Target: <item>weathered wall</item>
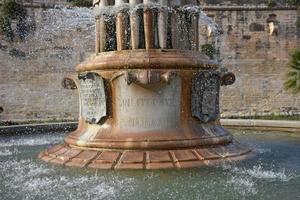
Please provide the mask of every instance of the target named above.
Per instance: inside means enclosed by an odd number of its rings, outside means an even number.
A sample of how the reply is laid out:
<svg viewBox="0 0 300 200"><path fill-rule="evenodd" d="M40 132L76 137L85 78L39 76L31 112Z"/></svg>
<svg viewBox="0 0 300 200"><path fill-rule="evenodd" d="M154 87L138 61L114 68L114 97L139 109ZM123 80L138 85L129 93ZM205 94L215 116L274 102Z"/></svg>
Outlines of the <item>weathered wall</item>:
<svg viewBox="0 0 300 200"><path fill-rule="evenodd" d="M37 28L36 32L28 37L25 42L18 41L11 43L6 41L2 38L0 42L0 105L4 110L0 115L0 120L6 121L9 120L15 121L22 120L49 120L72 119L77 118L78 108L78 97L76 91L64 90L61 85L61 81L67 74L74 73L74 66L84 60L94 49L94 19L91 11L87 9L68 9L46 10L36 8L31 10L30 14L35 18ZM18 53L14 53L13 49L17 49Z"/></svg>
<svg viewBox="0 0 300 200"><path fill-rule="evenodd" d="M0 121L71 119L77 119L78 107L77 92L64 90L61 85L61 80L66 74L74 72L74 66L87 57L94 49L94 29L92 13L86 9L66 10L68 9L46 10L39 8L29 8L29 13L36 21L37 31L24 42L19 41L11 43L0 37L0 105L4 110L0 115ZM270 10L266 8L259 9L246 6L232 8L222 7L206 8L209 15L214 17L217 22L223 27L224 33L220 40L222 44L220 48L224 66L236 74L237 80L234 85L222 89L221 105L223 116L242 115L260 115L266 113L282 113L290 110L297 114L300 110L300 102L298 97L285 93L282 86L290 51L300 45L296 25L297 13L295 9L290 10L286 8ZM276 14L276 18L279 22L277 34L269 35L267 20L270 14ZM14 48L22 52L17 53Z"/></svg>
<svg viewBox="0 0 300 200"><path fill-rule="evenodd" d="M283 84L287 70L287 65L290 53L299 46L299 34L296 26L297 16L297 11L293 10L250 10L222 11L213 11L208 13L216 16L216 20L223 28L224 34L221 38L221 52L224 66L236 74L237 80L235 84L226 88L223 88L221 101L223 116L238 115L261 115L273 113L282 114L294 114L299 113L300 109L299 97L285 92L283 88ZM267 20L271 14L276 14L276 19L279 23L277 33L270 35L268 32L268 25Z"/></svg>

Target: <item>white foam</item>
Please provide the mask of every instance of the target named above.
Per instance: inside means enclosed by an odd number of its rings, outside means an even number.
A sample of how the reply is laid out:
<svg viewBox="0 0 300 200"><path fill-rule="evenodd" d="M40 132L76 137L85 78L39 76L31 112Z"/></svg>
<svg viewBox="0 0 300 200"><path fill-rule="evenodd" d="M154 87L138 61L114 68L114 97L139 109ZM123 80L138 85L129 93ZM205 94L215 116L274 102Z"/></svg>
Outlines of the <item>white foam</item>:
<svg viewBox="0 0 300 200"><path fill-rule="evenodd" d="M51 136L44 135L42 136L35 136L17 137L12 137L11 139L7 140L0 140L0 147L4 147L21 146L33 146L51 144L56 143L63 142L63 139L61 135L57 135L55 136L51 135Z"/></svg>
<svg viewBox="0 0 300 200"><path fill-rule="evenodd" d="M0 184L9 190L19 191L17 194L21 195L22 199L54 199L54 195L56 199L115 199L124 194L132 192L133 186L131 178L122 178L121 180L116 176L108 176L110 177L87 174L69 174L63 171L63 175L60 175L60 169L53 166L39 164L29 159L24 160L11 160L0 163L0 177L4 179Z"/></svg>
<svg viewBox="0 0 300 200"><path fill-rule="evenodd" d="M274 169L267 169L269 170L264 169L261 165L257 165L252 168L253 169L248 169L235 167L231 168L230 171L236 174L243 175L247 175L253 178L260 179L264 179L269 181L273 181L277 180L282 181L288 181L295 177L297 177L293 174L288 174L284 168L277 171Z"/></svg>
<svg viewBox="0 0 300 200"><path fill-rule="evenodd" d="M256 152L260 154L270 153L271 151L271 149L267 148L253 148L254 152Z"/></svg>
<svg viewBox="0 0 300 200"><path fill-rule="evenodd" d="M255 182L250 178L244 177L232 176L232 178L231 176L227 182L230 185L228 186L232 186L235 191L241 195L244 196L257 194L258 192L255 186Z"/></svg>
<svg viewBox="0 0 300 200"><path fill-rule="evenodd" d="M6 148L2 149L0 149L0 156L10 156L18 153L18 151L15 147L13 150Z"/></svg>

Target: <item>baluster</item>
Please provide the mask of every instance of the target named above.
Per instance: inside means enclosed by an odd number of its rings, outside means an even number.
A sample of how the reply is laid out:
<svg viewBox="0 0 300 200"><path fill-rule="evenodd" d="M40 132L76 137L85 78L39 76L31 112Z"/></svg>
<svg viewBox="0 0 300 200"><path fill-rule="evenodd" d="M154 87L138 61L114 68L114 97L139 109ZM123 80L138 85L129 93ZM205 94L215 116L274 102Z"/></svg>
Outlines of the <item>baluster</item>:
<svg viewBox="0 0 300 200"><path fill-rule="evenodd" d="M171 26L172 44L172 48L175 49L179 49L179 35L178 22L179 18L178 13L179 15L178 8L180 5L181 7L182 1L180 0L169 1L171 5L174 9L171 15Z"/></svg>
<svg viewBox="0 0 300 200"><path fill-rule="evenodd" d="M122 8L117 14L116 19L116 25L117 49L118 51L126 49L126 25L127 25L126 21L127 13L126 15L126 10ZM121 6L125 4L125 1L123 0L116 0L115 2L115 6Z"/></svg>
<svg viewBox="0 0 300 200"><path fill-rule="evenodd" d="M146 5L149 4L154 3L154 0L144 0L144 3L146 6L144 9L144 15L143 13L144 19L144 25L145 39L145 43L146 49L150 49L154 48L154 18L153 20L154 15L151 9L146 7L148 6Z"/></svg>
<svg viewBox="0 0 300 200"><path fill-rule="evenodd" d="M130 18L131 36L131 45L132 49L137 49L139 48L140 38L140 30L141 18L138 10L133 10L130 14ZM141 0L129 0L129 3L131 7L135 9L134 7L138 4L142 3L141 2Z"/></svg>
<svg viewBox="0 0 300 200"><path fill-rule="evenodd" d="M196 51L200 50L199 49L199 38L198 40L199 35L198 20L198 13L193 13L191 16L191 24L189 33L191 34L189 35L191 46L191 50Z"/></svg>
<svg viewBox="0 0 300 200"><path fill-rule="evenodd" d="M158 24L159 44L160 48L167 48L167 34L168 34L167 30L168 16L168 12L164 6L167 6L168 4L168 0L160 0L160 4L162 5L162 8L160 8L158 16Z"/></svg>
<svg viewBox="0 0 300 200"><path fill-rule="evenodd" d="M107 0L101 0L99 5L100 13L98 25L99 27L99 45L98 50L99 48L99 52L103 52L107 49L106 48L107 32L105 22L105 17L104 13L101 13L101 10L105 9L105 8L108 4Z"/></svg>
<svg viewBox="0 0 300 200"><path fill-rule="evenodd" d="M198 46L199 44L198 48L200 52L202 49L202 45L206 44L207 42L207 26L203 20L202 18L201 20L201 13L199 13L198 24Z"/></svg>
<svg viewBox="0 0 300 200"><path fill-rule="evenodd" d="M100 51L100 21L99 17L96 17L95 28L95 49L97 55Z"/></svg>

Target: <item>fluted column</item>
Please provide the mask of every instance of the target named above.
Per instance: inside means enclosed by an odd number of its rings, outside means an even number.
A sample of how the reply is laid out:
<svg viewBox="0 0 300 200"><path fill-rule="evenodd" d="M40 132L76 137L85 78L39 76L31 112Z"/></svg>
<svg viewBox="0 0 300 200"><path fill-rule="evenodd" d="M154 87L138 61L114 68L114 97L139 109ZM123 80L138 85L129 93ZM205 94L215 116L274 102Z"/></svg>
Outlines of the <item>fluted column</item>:
<svg viewBox="0 0 300 200"><path fill-rule="evenodd" d="M179 36L178 19L179 21L178 13L179 13L177 9L180 5L181 7L182 1L180 0L169 1L171 5L174 9L171 16L171 26L172 44L172 48L175 49L179 49Z"/></svg>
<svg viewBox="0 0 300 200"><path fill-rule="evenodd" d="M95 50L96 54L100 53L100 28L99 23L100 25L100 21L99 17L96 17L95 30Z"/></svg>
<svg viewBox="0 0 300 200"><path fill-rule="evenodd" d="M160 4L162 5L162 8L160 8L158 16L158 28L159 40L159 44L160 48L167 48L167 37L168 31L167 33L168 17L168 12L166 8L163 6L167 6L168 4L168 0L160 0Z"/></svg>
<svg viewBox="0 0 300 200"><path fill-rule="evenodd" d="M189 34L190 34L189 38L191 45L191 50L195 51L199 50L199 38L198 40L199 35L198 20L198 13L193 13L191 16L191 22Z"/></svg>
<svg viewBox="0 0 300 200"><path fill-rule="evenodd" d="M198 22L198 48L200 52L202 48L202 45L206 44L204 43L207 43L207 26L205 22L203 20L201 14L202 16L201 12L199 15Z"/></svg>
<svg viewBox="0 0 300 200"><path fill-rule="evenodd" d="M95 21L95 51L97 55L100 51L100 34L99 25L100 21L99 20L99 16L96 16ZM95 7L96 12L98 9L99 11L99 4L100 0L93 0L93 4Z"/></svg>
<svg viewBox="0 0 300 200"><path fill-rule="evenodd" d="M125 8L124 10L123 8L119 10L116 17L116 29L117 45L117 49L118 51L126 49L126 13ZM124 5L125 1L123 0L116 0L115 2L115 6L120 6Z"/></svg>
<svg viewBox="0 0 300 200"><path fill-rule="evenodd" d="M103 13L101 13L98 20L96 20L96 21L98 25L96 25L96 29L98 29L99 33L98 32L99 38L95 41L97 41L99 46L96 45L96 49L97 47L99 52L103 52L107 49L106 48L107 32L105 22L105 17ZM101 0L99 4L99 8L100 10L105 8L108 4L108 1L106 0Z"/></svg>
<svg viewBox="0 0 300 200"><path fill-rule="evenodd" d="M139 28L141 23L141 19L139 15L139 11L136 9L134 9L130 14L130 19L131 41L131 45L132 49L137 49L139 48L140 38L140 32ZM132 8L134 8L136 5L141 3L143 1L141 0L129 0L129 3Z"/></svg>
<svg viewBox="0 0 300 200"><path fill-rule="evenodd" d="M154 48L154 15L151 9L147 7L147 3L148 5L155 2L153 1L155 0L144 0L145 7L144 10L144 15L143 13L144 19L144 23L145 41L145 45L146 49L150 49Z"/></svg>

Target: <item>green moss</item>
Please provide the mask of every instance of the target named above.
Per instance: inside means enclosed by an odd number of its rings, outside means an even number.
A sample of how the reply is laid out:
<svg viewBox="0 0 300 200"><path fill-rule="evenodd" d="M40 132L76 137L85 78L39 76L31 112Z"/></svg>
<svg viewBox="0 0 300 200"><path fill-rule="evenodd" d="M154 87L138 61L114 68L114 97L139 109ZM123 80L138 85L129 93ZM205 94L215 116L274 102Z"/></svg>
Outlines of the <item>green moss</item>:
<svg viewBox="0 0 300 200"><path fill-rule="evenodd" d="M2 17L4 16L0 17L0 33L6 36L7 39L11 41L13 40L14 36L13 29L12 31L10 19L7 17Z"/></svg>
<svg viewBox="0 0 300 200"><path fill-rule="evenodd" d="M90 0L68 0L68 2L71 2L74 6L81 7L91 7L92 5L92 1Z"/></svg>
<svg viewBox="0 0 300 200"><path fill-rule="evenodd" d="M26 10L22 5L18 3L14 0L5 0L2 5L1 7L1 11L2 15L3 16L7 17L11 19L18 20L19 18L23 18L27 16L27 14Z"/></svg>
<svg viewBox="0 0 300 200"><path fill-rule="evenodd" d="M14 0L5 0L2 4L0 10L0 33L4 35L11 41L13 41L15 35L14 31L18 37L22 40L26 37L31 29L30 26L32 25L28 23L26 10L23 5L18 3ZM15 32L12 28L11 23L14 20L18 21L17 22Z"/></svg>
<svg viewBox="0 0 300 200"><path fill-rule="evenodd" d="M272 0L267 0L267 6L270 7L275 7L276 5L276 1Z"/></svg>
<svg viewBox="0 0 300 200"><path fill-rule="evenodd" d="M201 46L201 49L202 53L203 53L208 56L209 56L212 60L215 54L216 56L217 51L213 46L212 44L205 44Z"/></svg>
<svg viewBox="0 0 300 200"><path fill-rule="evenodd" d="M300 0L287 0L288 4L292 6L296 6L299 7L300 5Z"/></svg>
<svg viewBox="0 0 300 200"><path fill-rule="evenodd" d="M300 27L300 16L297 17L296 25L299 29Z"/></svg>

